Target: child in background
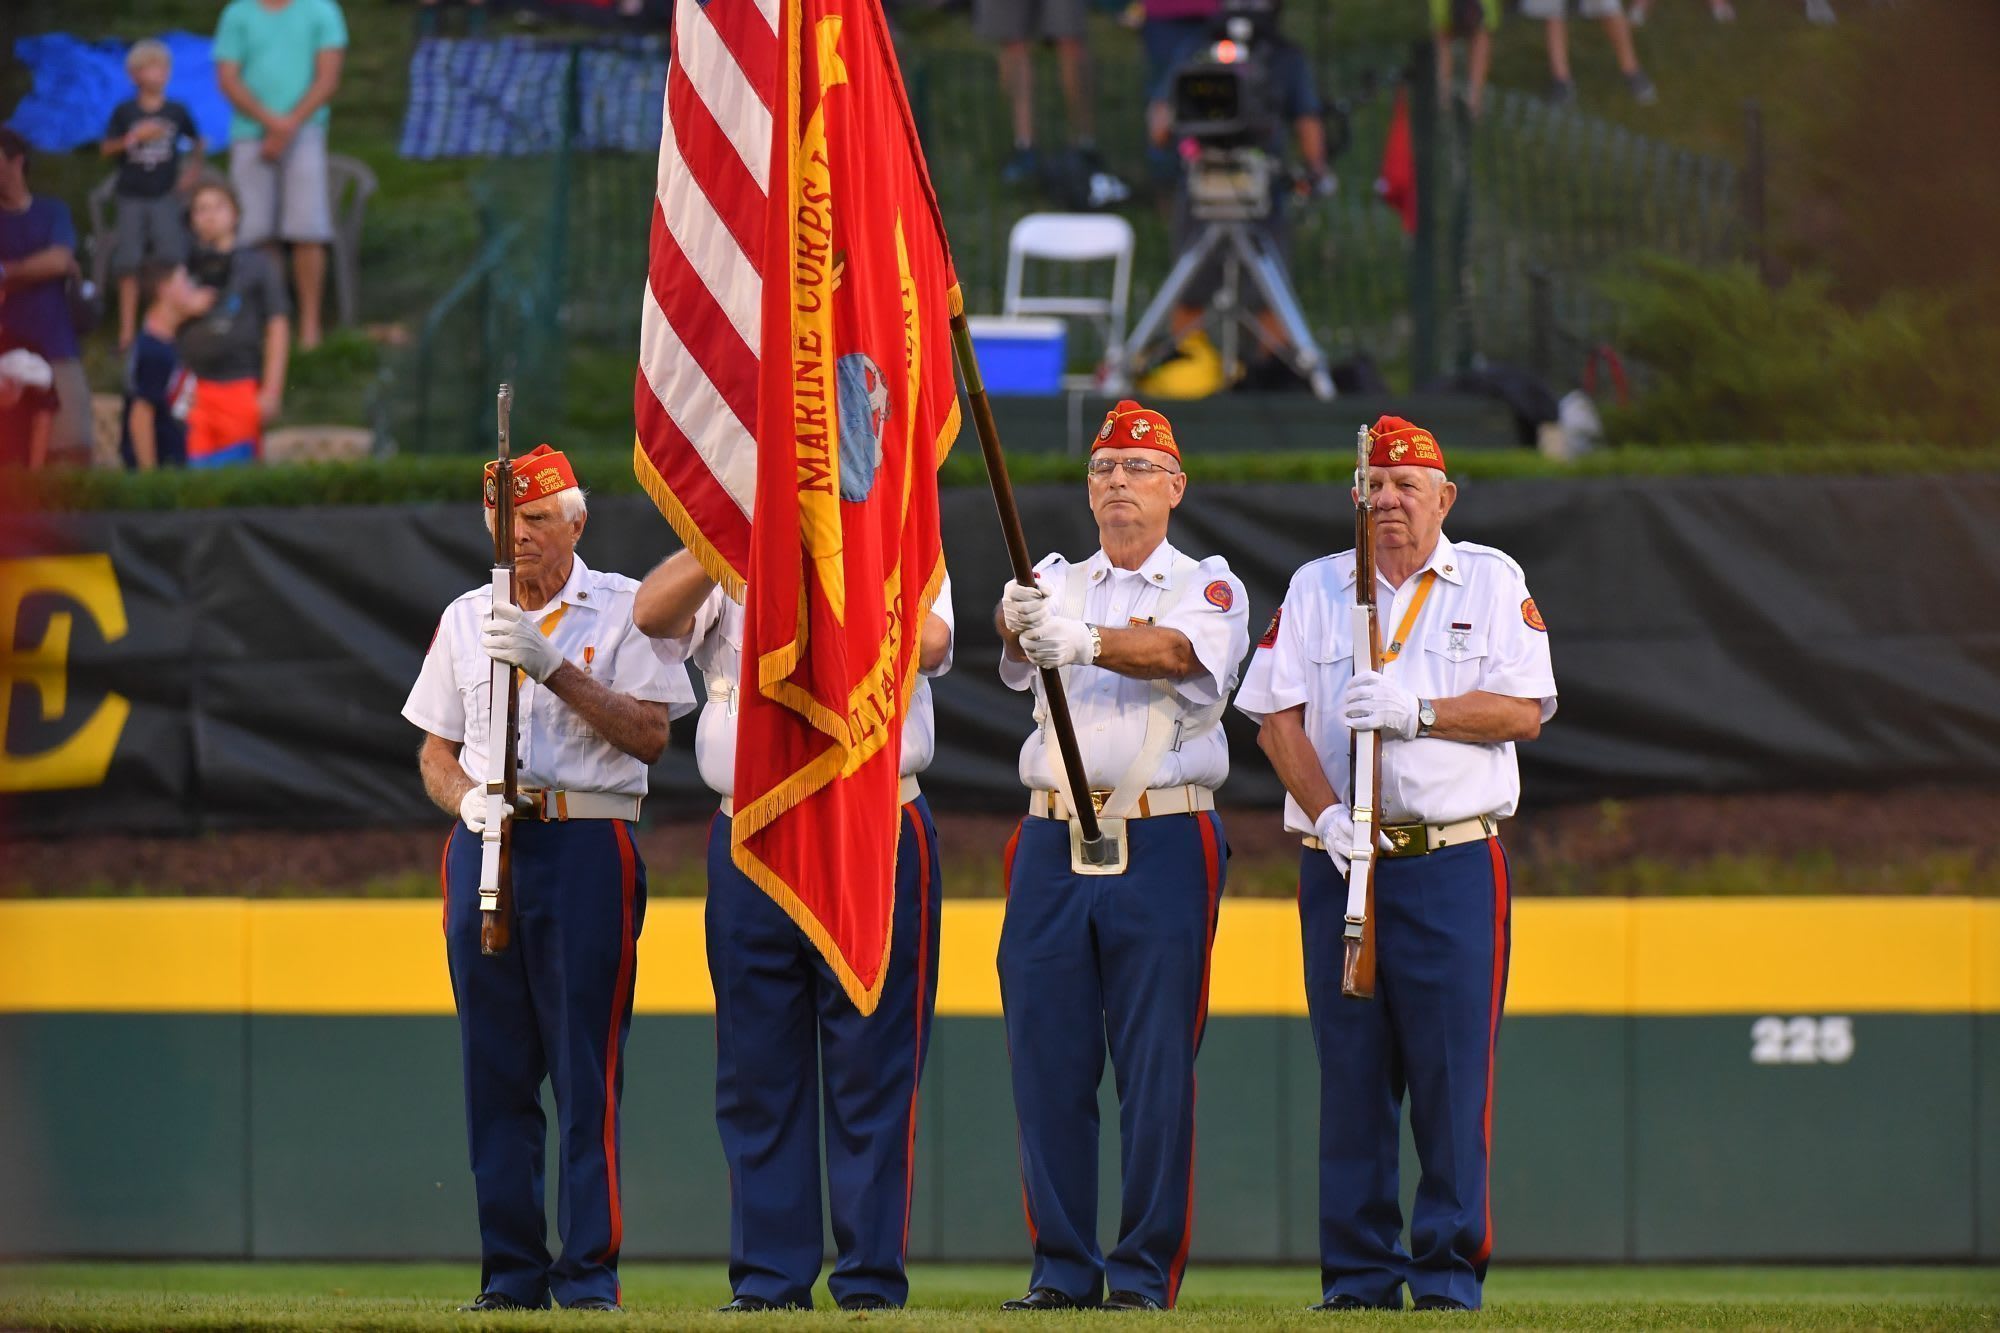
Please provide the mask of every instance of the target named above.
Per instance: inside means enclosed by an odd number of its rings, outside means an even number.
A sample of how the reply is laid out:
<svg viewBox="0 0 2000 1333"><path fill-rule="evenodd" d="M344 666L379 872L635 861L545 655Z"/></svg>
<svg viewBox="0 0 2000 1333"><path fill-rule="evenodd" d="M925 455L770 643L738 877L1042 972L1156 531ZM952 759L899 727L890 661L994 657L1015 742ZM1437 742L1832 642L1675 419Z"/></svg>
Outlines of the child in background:
<svg viewBox="0 0 2000 1333"><path fill-rule="evenodd" d="M137 278L146 311L126 364L120 454L128 471L183 465L187 462L187 420L195 394L195 380L181 365L173 343L183 323L206 313L216 301L216 291L196 285L183 267L152 259L143 265Z"/></svg>
<svg viewBox="0 0 2000 1333"><path fill-rule="evenodd" d="M115 189L116 221L111 267L118 280L120 350L132 346L139 307L138 272L142 261L156 258L171 267L184 262L188 249L185 195L201 165L203 146L192 115L182 103L166 98L165 91L171 72L171 54L161 42L148 39L134 44L126 57L126 67L137 93L113 109L100 153L120 161Z"/></svg>
<svg viewBox="0 0 2000 1333"><path fill-rule="evenodd" d="M1480 115L1491 60L1493 36L1500 24L1500 0L1430 0L1431 25L1434 36L1438 91L1441 104L1448 107L1453 93L1453 40L1463 36L1467 45L1467 76L1465 96L1469 112L1475 118Z"/></svg>

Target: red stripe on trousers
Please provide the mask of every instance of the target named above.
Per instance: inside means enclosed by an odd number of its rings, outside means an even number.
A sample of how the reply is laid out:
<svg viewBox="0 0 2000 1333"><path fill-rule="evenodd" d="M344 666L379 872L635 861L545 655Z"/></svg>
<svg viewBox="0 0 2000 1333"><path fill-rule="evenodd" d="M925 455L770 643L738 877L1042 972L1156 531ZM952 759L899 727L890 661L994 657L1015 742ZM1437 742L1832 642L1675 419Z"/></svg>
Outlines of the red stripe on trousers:
<svg viewBox="0 0 2000 1333"><path fill-rule="evenodd" d="M1025 823L1024 819L1017 822L1016 828L1003 846L1002 861L1002 889L1003 899L1010 896L1011 874L1022 829ZM1035 1222L1025 1176L1025 1159L1022 1164L1021 1196L1024 1218L1032 1249L1038 1242L1038 1229ZM1017 1133L1017 1156L1021 1155ZM1010 1045L1009 1052L1010 1065L1012 1060Z"/></svg>
<svg viewBox="0 0 2000 1333"><path fill-rule="evenodd" d="M915 1147L925 1032L924 1002L930 961L928 953L928 926L931 909L930 843L920 813L913 803L902 807L916 835L919 883L918 954L916 975L915 1042L913 1053L913 1082L909 1105L905 1168L906 1176L905 1218L902 1235L902 1254L906 1259L913 1199Z"/></svg>
<svg viewBox="0 0 2000 1333"><path fill-rule="evenodd" d="M1490 1187L1491 1169L1494 1073L1497 1050L1497 1031L1503 1004L1508 950L1509 876L1504 852L1499 838L1488 839L1494 885L1493 951L1488 1061L1482 1124L1482 1138L1486 1162L1485 1179L1484 1234L1474 1258L1475 1263L1484 1263L1491 1254L1493 1233Z"/></svg>
<svg viewBox="0 0 2000 1333"><path fill-rule="evenodd" d="M1198 1051L1204 1031L1207 1013L1213 946L1220 888L1220 850L1217 842L1216 817L1212 812L1195 815L1200 836L1207 887L1207 924L1202 975L1193 1044ZM1195 1175L1195 1143L1193 1125L1194 1100L1199 1084L1191 1079L1190 1136L1187 1187L1187 1210L1182 1239L1170 1268L1166 1305L1171 1308L1175 1305L1191 1246L1193 1223Z"/></svg>
<svg viewBox="0 0 2000 1333"><path fill-rule="evenodd" d="M759 356L746 342L666 225L661 205L656 201L649 241L648 282L665 318L691 357L745 429L755 431Z"/></svg>
<svg viewBox="0 0 2000 1333"><path fill-rule="evenodd" d="M620 960L612 1004L606 1056L603 1144L606 1161L610 1220L608 1248L602 1262L614 1266L622 1246L622 1220L617 1153L619 1031L631 1001L635 960L634 908L635 904L635 853L624 820L611 820L620 863L622 920Z"/></svg>
<svg viewBox="0 0 2000 1333"><path fill-rule="evenodd" d="M666 88L667 115L677 149L700 190L746 256L761 272L765 239L763 233L767 196L682 68L676 64L669 70Z"/></svg>
<svg viewBox="0 0 2000 1333"><path fill-rule="evenodd" d="M455 825L447 834L440 858L439 877L442 904L441 913L441 929L448 929L449 895L448 867L451 844L456 831Z"/></svg>

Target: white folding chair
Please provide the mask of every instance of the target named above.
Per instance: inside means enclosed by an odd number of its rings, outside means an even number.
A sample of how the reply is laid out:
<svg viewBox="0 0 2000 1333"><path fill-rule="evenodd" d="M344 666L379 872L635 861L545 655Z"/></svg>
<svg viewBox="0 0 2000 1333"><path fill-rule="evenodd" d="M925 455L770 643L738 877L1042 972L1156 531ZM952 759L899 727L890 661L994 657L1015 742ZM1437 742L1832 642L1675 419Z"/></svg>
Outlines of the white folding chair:
<svg viewBox="0 0 2000 1333"><path fill-rule="evenodd" d="M1132 226L1122 217L1111 214L1032 213L1020 219L1011 229L1003 305L1004 315L1049 315L1090 320L1100 327L1105 350L1104 389L1115 392L1124 390L1123 358L1135 239ZM1109 296L1093 296L1050 293L1032 294L1023 289L1028 260L1088 266L1109 261L1113 267Z"/></svg>

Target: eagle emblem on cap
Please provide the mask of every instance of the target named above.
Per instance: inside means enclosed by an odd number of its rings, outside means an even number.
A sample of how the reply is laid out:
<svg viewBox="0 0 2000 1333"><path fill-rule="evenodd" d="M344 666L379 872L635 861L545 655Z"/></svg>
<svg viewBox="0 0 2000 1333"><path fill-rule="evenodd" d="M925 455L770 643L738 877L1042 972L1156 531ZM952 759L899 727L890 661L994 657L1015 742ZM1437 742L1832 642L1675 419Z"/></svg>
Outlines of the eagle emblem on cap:
<svg viewBox="0 0 2000 1333"><path fill-rule="evenodd" d="M1152 431L1153 427L1152 423L1142 418L1134 421L1130 427L1129 433L1134 440L1141 440Z"/></svg>
<svg viewBox="0 0 2000 1333"><path fill-rule="evenodd" d="M1398 440L1390 446L1387 456L1393 462L1398 462L1408 453L1409 447L1408 441Z"/></svg>

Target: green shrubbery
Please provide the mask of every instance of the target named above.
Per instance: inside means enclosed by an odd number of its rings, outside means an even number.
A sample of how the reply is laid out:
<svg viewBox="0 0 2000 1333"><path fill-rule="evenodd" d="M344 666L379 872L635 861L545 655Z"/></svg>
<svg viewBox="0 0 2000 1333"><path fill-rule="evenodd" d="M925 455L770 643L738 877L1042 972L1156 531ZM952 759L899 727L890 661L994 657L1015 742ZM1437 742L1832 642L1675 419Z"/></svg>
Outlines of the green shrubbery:
<svg viewBox="0 0 2000 1333"><path fill-rule="evenodd" d="M1624 351L1643 370L1643 388L1633 405L1607 414L1607 434L1622 442L1686 443L1712 438L1725 422L1735 437L1786 443L1837 441L1923 441L1956 449L1989 448L2000 439L2000 332L1956 297L1905 291L1853 310L1834 299L1832 278L1815 273L1770 289L1747 264L1705 269L1652 257L1609 285L1625 312Z"/></svg>

